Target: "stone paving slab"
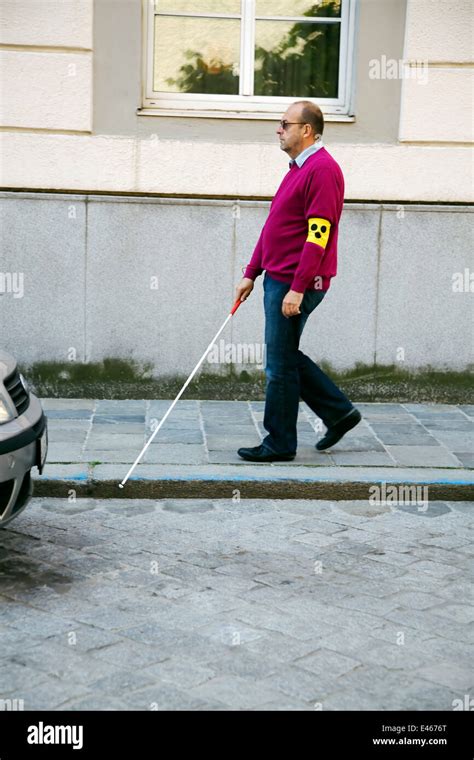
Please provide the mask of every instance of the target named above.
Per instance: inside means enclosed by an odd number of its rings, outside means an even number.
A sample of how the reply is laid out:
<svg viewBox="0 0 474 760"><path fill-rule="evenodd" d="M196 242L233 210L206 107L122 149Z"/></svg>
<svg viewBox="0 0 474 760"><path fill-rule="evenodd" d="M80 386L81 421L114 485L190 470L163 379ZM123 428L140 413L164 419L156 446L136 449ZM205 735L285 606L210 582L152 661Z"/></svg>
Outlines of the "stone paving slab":
<svg viewBox="0 0 474 760"><path fill-rule="evenodd" d="M35 498L14 523L0 532L0 700L23 699L25 710L316 710L450 710L473 689L474 596L473 592L474 514L471 503L458 501L435 503L425 512L396 505L372 505L368 501L238 500L224 499L111 500Z"/></svg>
<svg viewBox="0 0 474 760"><path fill-rule="evenodd" d="M319 453L313 444L325 433L323 424L303 402L300 406L298 429L299 449L293 462L264 465L245 462L237 454L238 447L257 445L265 434L263 427L264 402L180 400L151 442L128 482L129 496L197 495L190 486L201 479L206 495L212 495L212 484L274 484L274 488L284 488L285 480L295 496L334 498L339 484L354 485L354 498L365 498L368 493L357 490L359 483L381 483L436 484L439 498L471 498L474 493L474 405L367 403L357 404L364 418L357 427L346 434L335 447ZM49 423L49 448L47 465L42 476L36 478L41 495L63 495L56 487L62 479L65 487L73 481L88 489L86 495L115 496L113 488L122 480L172 403L167 400L122 400L42 399ZM307 493L304 483L326 484L330 490ZM340 498L350 498L348 491L341 491ZM280 492L275 490L268 495L278 496ZM214 490L214 496L222 495L222 491ZM303 490L294 492L295 483Z"/></svg>

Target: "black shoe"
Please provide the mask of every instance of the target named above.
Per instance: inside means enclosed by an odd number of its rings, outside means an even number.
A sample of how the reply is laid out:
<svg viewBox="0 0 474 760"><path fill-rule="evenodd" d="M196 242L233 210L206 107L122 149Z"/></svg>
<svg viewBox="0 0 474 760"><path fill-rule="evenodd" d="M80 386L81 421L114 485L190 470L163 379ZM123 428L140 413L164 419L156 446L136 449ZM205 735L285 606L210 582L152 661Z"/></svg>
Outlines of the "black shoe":
<svg viewBox="0 0 474 760"><path fill-rule="evenodd" d="M362 418L360 412L354 408L347 416L329 428L323 438L315 444L317 450L321 451L335 445L343 436L347 432L358 424Z"/></svg>
<svg viewBox="0 0 474 760"><path fill-rule="evenodd" d="M240 448L237 452L240 457L247 461L260 462L285 461L290 461L295 458L295 454L279 454L274 452L262 444L258 446L250 448Z"/></svg>

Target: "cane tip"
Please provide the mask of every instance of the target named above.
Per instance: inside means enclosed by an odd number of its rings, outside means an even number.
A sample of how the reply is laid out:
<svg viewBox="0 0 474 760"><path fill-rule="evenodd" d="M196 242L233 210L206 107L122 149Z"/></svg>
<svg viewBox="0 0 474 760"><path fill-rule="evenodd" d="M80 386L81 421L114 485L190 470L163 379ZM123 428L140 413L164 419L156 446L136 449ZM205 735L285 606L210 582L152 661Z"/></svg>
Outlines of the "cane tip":
<svg viewBox="0 0 474 760"><path fill-rule="evenodd" d="M119 486L119 488L123 489L124 487L122 483L120 483Z"/></svg>

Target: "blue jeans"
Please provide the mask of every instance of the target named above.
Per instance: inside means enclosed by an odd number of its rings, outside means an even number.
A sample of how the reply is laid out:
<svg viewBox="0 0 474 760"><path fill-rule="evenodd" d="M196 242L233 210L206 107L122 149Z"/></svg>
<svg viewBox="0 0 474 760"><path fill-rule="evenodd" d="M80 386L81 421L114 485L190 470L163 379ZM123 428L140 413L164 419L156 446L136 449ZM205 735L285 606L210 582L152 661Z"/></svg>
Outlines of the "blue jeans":
<svg viewBox="0 0 474 760"><path fill-rule="evenodd" d="M266 272L263 285L264 292L266 362L266 395L263 425L268 434L262 443L275 453L295 454L297 447L297 421L300 397L324 423L329 428L349 413L354 407L348 398L316 364L299 349L300 338L309 315L323 299L327 291L314 290L305 292L300 308L301 314L288 318L282 315L282 302L291 285L272 279Z"/></svg>

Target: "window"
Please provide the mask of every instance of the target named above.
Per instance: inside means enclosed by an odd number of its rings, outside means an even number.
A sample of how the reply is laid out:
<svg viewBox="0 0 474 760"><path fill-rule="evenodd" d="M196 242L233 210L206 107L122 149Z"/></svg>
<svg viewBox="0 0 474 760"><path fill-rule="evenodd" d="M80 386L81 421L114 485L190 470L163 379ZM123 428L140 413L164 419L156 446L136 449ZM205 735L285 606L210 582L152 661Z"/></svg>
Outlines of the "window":
<svg viewBox="0 0 474 760"><path fill-rule="evenodd" d="M326 115L342 117L351 115L351 74L356 0L144 0L144 19L146 36L144 105L147 113L182 113L186 115L237 116L260 118L274 118L296 99L315 98Z"/></svg>

